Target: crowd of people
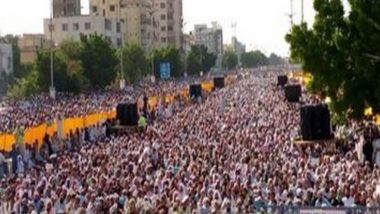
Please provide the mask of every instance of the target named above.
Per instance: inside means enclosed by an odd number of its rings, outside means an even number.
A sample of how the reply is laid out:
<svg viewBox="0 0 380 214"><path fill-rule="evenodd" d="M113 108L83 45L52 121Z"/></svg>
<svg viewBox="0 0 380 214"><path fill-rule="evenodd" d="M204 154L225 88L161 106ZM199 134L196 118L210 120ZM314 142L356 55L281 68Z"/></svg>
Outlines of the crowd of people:
<svg viewBox="0 0 380 214"><path fill-rule="evenodd" d="M65 141L55 137L49 138L39 151L28 148L13 148L12 155L17 155L17 160L12 170L15 175L2 178L0 186L0 213L77 213L81 214L116 213L136 214L141 213L168 213L172 214L205 213L239 213L276 212L276 206L358 207L369 207L378 205L380 201L376 189L380 175L380 170L375 164L359 160L355 147L359 138L354 138L347 142L313 144L300 148L292 142L299 134L300 110L301 104L287 103L283 90L276 86L277 73L262 71L247 75L233 84L207 95L203 99L190 103L174 103L156 113L167 116L151 122L146 131L117 136L111 136L103 126L96 126L86 130L75 130ZM104 99L107 107L115 104ZM75 105L65 111L77 111Z"/></svg>
<svg viewBox="0 0 380 214"><path fill-rule="evenodd" d="M58 93L56 99L51 99L46 93L23 100L8 100L1 104L4 106L2 108L0 104L0 133L14 133L17 127L24 127L26 128L36 126L47 121L52 121L59 117L64 118L87 115L93 113L106 112L115 108L117 104L123 101L134 102L144 96L163 96L167 94L171 94L176 93L187 85L187 81L167 81L153 84L149 82L141 82L133 86L126 87L124 90L103 90L95 92L84 93L77 95L62 93Z"/></svg>

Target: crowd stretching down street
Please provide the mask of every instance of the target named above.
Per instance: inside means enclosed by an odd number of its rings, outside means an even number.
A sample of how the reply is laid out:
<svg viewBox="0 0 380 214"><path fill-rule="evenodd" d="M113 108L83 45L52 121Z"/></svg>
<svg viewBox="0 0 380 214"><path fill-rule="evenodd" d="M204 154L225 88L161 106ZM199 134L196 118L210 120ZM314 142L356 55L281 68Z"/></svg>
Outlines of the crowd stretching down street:
<svg viewBox="0 0 380 214"><path fill-rule="evenodd" d="M13 176L5 175L4 155L0 155L0 171L2 178L0 186L0 213L23 213L112 214L125 213L129 214L152 213L174 214L207 213L256 213L264 209L270 213L269 206L365 207L378 205L380 201L375 191L380 177L380 169L370 161L360 159L356 149L361 133L353 133L352 137L341 142L313 144L301 148L296 146L293 141L300 133L300 104L288 103L285 98L283 89L276 86L278 72L257 71L248 73L234 83L206 95L202 100L186 103L175 102L157 111L156 120L150 122L145 131L117 136L108 136L103 126L92 127L89 132L75 129L65 141L55 137L49 138L38 152L26 145L26 149L16 145L9 156L16 161L8 171L13 171ZM124 92L116 91L83 95L79 97L59 97L55 102L40 95L23 106L14 101L8 111L0 116L0 131L10 131L19 125L33 125L51 118L61 111L66 116L75 115L111 108L129 95L133 100L142 90L131 89ZM177 90L185 84L168 83L154 87L149 86L145 93L152 94ZM318 101L305 94L303 100Z"/></svg>

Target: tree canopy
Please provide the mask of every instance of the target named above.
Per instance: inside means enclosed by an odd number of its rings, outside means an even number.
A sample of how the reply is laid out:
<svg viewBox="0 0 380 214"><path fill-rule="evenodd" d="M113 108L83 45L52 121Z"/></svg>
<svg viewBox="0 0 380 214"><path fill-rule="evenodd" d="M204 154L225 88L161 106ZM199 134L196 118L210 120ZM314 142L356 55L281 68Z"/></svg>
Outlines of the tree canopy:
<svg viewBox="0 0 380 214"><path fill-rule="evenodd" d="M206 46L200 45L195 45L191 47L191 50L187 57L187 71L188 69L190 75L199 75L201 71L206 72L210 71L211 68L215 65L217 57L214 53L209 53Z"/></svg>
<svg viewBox="0 0 380 214"><path fill-rule="evenodd" d="M241 61L242 67L247 68L251 68L259 66L267 65L268 64L268 60L265 54L258 50L254 51L252 51L244 53L241 56Z"/></svg>
<svg viewBox="0 0 380 214"><path fill-rule="evenodd" d="M171 70L171 77L183 77L184 71L183 66L183 62L181 58L181 54L179 49L177 49L173 46L167 46L169 47L165 47L158 49L156 49L153 54L154 54L155 68L155 73L156 77L160 77L158 70L159 72L159 62L162 60L167 60L170 62Z"/></svg>
<svg viewBox="0 0 380 214"><path fill-rule="evenodd" d="M380 5L380 1L349 0L350 8L348 16L345 16L345 12L341 0L314 0L314 8L316 12L315 23L311 28L305 23L300 24L293 27L290 33L286 35L286 39L290 46L292 59L300 62L305 70L311 73L313 77L309 87L312 91L331 98L331 107L337 113L359 118L363 116L365 107L372 107L374 113L380 113L380 88L378 82L380 78L380 45Z"/></svg>
<svg viewBox="0 0 380 214"><path fill-rule="evenodd" d="M112 48L110 40L103 35L99 35L95 33L96 34L85 35L81 35L80 42L81 40L81 48L80 57L84 71L84 76L89 80L90 84L93 88L103 88L108 85L115 80L117 71L116 68L119 62L116 54L116 50Z"/></svg>
<svg viewBox="0 0 380 214"><path fill-rule="evenodd" d="M236 67L238 64L238 57L234 52L229 50L230 51L225 51L223 55L223 67L229 69L227 70L231 69L236 68Z"/></svg>

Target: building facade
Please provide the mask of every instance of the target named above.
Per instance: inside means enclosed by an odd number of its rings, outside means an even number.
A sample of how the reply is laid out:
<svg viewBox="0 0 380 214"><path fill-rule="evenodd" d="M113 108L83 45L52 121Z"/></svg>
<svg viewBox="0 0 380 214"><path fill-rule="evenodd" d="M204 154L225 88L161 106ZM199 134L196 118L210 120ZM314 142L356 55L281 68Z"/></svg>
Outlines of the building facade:
<svg viewBox="0 0 380 214"><path fill-rule="evenodd" d="M194 36L196 46L197 45L203 45L207 47L209 53L214 53L217 57L216 63L216 67L221 68L222 68L223 48L223 31L221 27L221 26L214 22L211 27L209 27L205 24L203 24L195 25L194 30L192 33Z"/></svg>
<svg viewBox="0 0 380 214"><path fill-rule="evenodd" d="M1 43L0 44L0 74L4 73L8 75L9 74L13 73L13 51L12 46L11 44Z"/></svg>
<svg viewBox="0 0 380 214"><path fill-rule="evenodd" d="M108 18L101 16L78 16L74 17L61 17L52 19L52 40L56 46L65 40L70 40L79 41L81 33L86 35L96 33L104 36L110 39L114 47L118 47L121 43L120 30L120 24L117 19ZM44 19L44 33L45 37L50 39L50 19Z"/></svg>
<svg viewBox="0 0 380 214"><path fill-rule="evenodd" d="M76 16L80 16L81 14L81 0L53 0L53 17L55 18L59 17Z"/></svg>
<svg viewBox="0 0 380 214"><path fill-rule="evenodd" d="M158 25L157 33L158 37L157 42L159 46L166 46L171 45L177 48L182 48L184 40L183 33L183 5L182 0L153 0L154 4L154 16L157 21Z"/></svg>
<svg viewBox="0 0 380 214"><path fill-rule="evenodd" d="M237 38L236 37L232 37L231 44L232 49L237 56L238 56L238 61L240 65L241 62L241 55L246 52L246 47L243 43L239 42Z"/></svg>
<svg viewBox="0 0 380 214"><path fill-rule="evenodd" d="M43 34L23 34L23 36L19 39L18 44L18 45L20 49L20 62L24 64L26 64L34 62L37 57L37 51L44 48L48 48L50 47L50 43Z"/></svg>
<svg viewBox="0 0 380 214"><path fill-rule="evenodd" d="M151 0L90 0L90 14L93 16L99 16L108 17L119 20L124 24L125 28L122 29L123 34L123 38L124 42L135 43L141 46L146 49L151 46L154 40L154 36L155 30L152 14L153 10L153 1Z"/></svg>

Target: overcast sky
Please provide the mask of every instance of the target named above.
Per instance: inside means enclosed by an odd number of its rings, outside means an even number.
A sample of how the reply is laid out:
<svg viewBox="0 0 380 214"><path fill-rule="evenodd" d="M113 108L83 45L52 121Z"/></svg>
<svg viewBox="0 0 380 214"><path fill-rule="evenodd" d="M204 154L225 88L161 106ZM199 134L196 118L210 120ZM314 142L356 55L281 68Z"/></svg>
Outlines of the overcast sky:
<svg viewBox="0 0 380 214"><path fill-rule="evenodd" d="M235 21L237 23L236 34L239 40L246 44L248 49L259 49L263 51L267 54L274 52L283 56L288 55L288 46L284 40L284 35L289 31L290 21L288 15L290 12L290 0L183 0L184 4L184 8L185 32L192 30L194 24L204 23L208 24L213 21L217 21L222 25L224 32L224 42L229 44L234 32L231 26ZM43 17L49 17L50 11L49 0L0 0L0 35L10 34L35 33L43 33ZM305 20L312 24L314 17L314 13L312 5L313 0L305 0ZM294 0L295 23L299 23L301 11L301 0ZM83 12L88 13L88 0L82 0Z"/></svg>

